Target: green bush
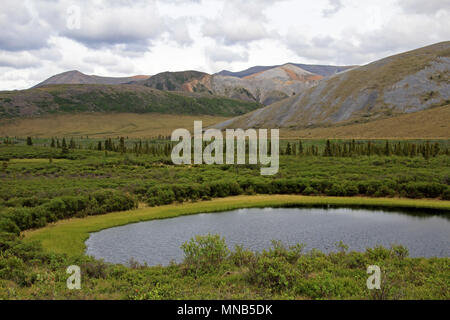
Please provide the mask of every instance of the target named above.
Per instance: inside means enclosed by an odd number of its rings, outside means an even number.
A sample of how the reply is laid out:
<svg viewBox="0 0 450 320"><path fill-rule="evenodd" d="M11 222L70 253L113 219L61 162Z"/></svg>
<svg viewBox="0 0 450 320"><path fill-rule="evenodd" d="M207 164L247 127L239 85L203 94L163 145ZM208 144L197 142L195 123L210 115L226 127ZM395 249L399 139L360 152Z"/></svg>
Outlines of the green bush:
<svg viewBox="0 0 450 320"><path fill-rule="evenodd" d="M450 200L450 187L447 187L446 190L443 191L442 195L442 199L445 200Z"/></svg>
<svg viewBox="0 0 450 320"><path fill-rule="evenodd" d="M183 263L186 272L197 276L198 275L206 273L216 272L220 270L222 262L228 257L229 251L224 238L222 238L218 235L213 235L209 234L205 236L197 236L189 241L184 243L181 247L184 253L184 259Z"/></svg>
<svg viewBox="0 0 450 320"><path fill-rule="evenodd" d="M267 287L278 292L292 287L294 281L298 276L298 270L293 267L294 266L281 257L262 255L261 254L255 262L250 265L247 278L250 283L262 287Z"/></svg>
<svg viewBox="0 0 450 320"><path fill-rule="evenodd" d="M256 258L255 254L252 251L244 249L242 245L236 245L234 250L230 255L230 259L234 265L240 267L248 265L254 262Z"/></svg>

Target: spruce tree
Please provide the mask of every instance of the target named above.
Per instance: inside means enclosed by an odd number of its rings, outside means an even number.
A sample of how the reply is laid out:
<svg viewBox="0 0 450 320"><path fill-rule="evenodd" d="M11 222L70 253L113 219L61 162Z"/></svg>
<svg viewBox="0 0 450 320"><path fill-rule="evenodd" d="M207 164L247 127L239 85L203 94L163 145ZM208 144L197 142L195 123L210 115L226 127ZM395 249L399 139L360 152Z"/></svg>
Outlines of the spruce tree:
<svg viewBox="0 0 450 320"><path fill-rule="evenodd" d="M287 155L291 155L292 152L290 143L288 141L285 154Z"/></svg>
<svg viewBox="0 0 450 320"><path fill-rule="evenodd" d="M69 144L69 148L73 150L74 149L76 148L76 145L73 138L72 137Z"/></svg>
<svg viewBox="0 0 450 320"><path fill-rule="evenodd" d="M62 148L61 152L62 154L66 154L68 153L68 149L67 144L65 138L63 138L62 143Z"/></svg>
<svg viewBox="0 0 450 320"><path fill-rule="evenodd" d="M119 150L122 154L126 152L125 143L124 137L121 137L120 139Z"/></svg>
<svg viewBox="0 0 450 320"><path fill-rule="evenodd" d="M436 142L433 147L433 157L435 157L439 155L440 151L440 146L438 142Z"/></svg>
<svg viewBox="0 0 450 320"><path fill-rule="evenodd" d="M330 140L328 140L327 139L326 144L324 151L323 156L328 157L330 157L332 155L331 146Z"/></svg>
<svg viewBox="0 0 450 320"><path fill-rule="evenodd" d="M386 139L385 150L384 152L385 156L389 156L391 155L391 151L389 143L388 139L387 141Z"/></svg>
<svg viewBox="0 0 450 320"><path fill-rule="evenodd" d="M299 155L303 155L304 151L302 142L300 139L299 144Z"/></svg>

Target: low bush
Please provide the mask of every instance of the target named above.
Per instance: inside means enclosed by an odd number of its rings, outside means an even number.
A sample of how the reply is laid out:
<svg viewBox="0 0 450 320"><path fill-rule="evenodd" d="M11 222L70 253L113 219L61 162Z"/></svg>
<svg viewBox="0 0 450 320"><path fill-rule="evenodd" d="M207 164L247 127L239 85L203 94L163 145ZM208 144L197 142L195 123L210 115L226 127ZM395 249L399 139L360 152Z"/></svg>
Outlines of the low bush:
<svg viewBox="0 0 450 320"><path fill-rule="evenodd" d="M181 247L184 253L184 258L183 265L186 273L192 274L196 276L207 273L216 272L220 270L223 262L228 256L230 252L226 244L225 239L220 237L219 235L213 235L209 234L205 236L197 236L189 241L184 243Z"/></svg>

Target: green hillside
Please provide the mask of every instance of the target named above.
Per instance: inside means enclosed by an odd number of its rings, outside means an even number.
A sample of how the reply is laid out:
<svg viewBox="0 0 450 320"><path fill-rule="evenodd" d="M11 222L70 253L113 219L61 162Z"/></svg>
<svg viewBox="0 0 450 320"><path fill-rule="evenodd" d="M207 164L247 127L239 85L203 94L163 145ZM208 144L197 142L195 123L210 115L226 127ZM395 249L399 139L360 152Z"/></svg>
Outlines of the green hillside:
<svg viewBox="0 0 450 320"><path fill-rule="evenodd" d="M195 115L232 116L241 115L256 109L261 105L256 103L240 101L223 97L185 93L166 92L142 86L132 85L53 85L44 87L18 91L6 91L0 92L0 119L22 117L28 117L48 114L89 112L112 112L147 113Z"/></svg>

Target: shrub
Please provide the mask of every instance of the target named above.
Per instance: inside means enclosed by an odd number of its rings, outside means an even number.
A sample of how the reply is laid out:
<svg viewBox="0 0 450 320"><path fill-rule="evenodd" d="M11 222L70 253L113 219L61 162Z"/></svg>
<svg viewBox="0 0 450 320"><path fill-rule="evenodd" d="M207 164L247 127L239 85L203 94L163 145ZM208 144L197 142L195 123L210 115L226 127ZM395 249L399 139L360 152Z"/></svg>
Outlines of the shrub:
<svg viewBox="0 0 450 320"><path fill-rule="evenodd" d="M289 263L295 263L302 255L305 245L303 244L297 244L293 246L287 247L280 241L272 240L272 247L268 250L263 251L262 255L270 257L279 257L285 259Z"/></svg>
<svg viewBox="0 0 450 320"><path fill-rule="evenodd" d="M317 194L317 192L313 187L309 186L307 187L303 190L302 194L307 195L313 195Z"/></svg>
<svg viewBox="0 0 450 320"><path fill-rule="evenodd" d="M409 256L409 251L407 247L400 245L393 245L391 248L391 252L393 256L398 258L403 259Z"/></svg>
<svg viewBox="0 0 450 320"><path fill-rule="evenodd" d="M240 245L236 245L234 250L230 255L230 259L234 265L239 266L237 267L247 266L254 262L256 257L254 253L252 251L245 249Z"/></svg>
<svg viewBox="0 0 450 320"><path fill-rule="evenodd" d="M443 200L450 200L450 187L447 187L447 189L443 191L442 196L441 196Z"/></svg>
<svg viewBox="0 0 450 320"><path fill-rule="evenodd" d="M20 233L20 229L17 225L11 218L7 217L0 217L0 232L12 233L13 234L19 235Z"/></svg>
<svg viewBox="0 0 450 320"><path fill-rule="evenodd" d="M382 185L374 194L375 197L392 197L395 195L395 191L391 189L387 186L386 185Z"/></svg>
<svg viewBox="0 0 450 320"><path fill-rule="evenodd" d="M184 259L183 264L187 273L198 275L204 273L216 272L220 269L222 262L229 256L229 251L224 238L222 238L218 235L213 235L209 234L205 236L197 236L189 241L184 243L181 247L184 253Z"/></svg>
<svg viewBox="0 0 450 320"><path fill-rule="evenodd" d="M80 266L81 272L86 274L88 277L98 279L105 279L107 276L107 271L108 265L106 264L102 261L89 261L91 262L86 262Z"/></svg>
<svg viewBox="0 0 450 320"><path fill-rule="evenodd" d="M349 297L357 295L361 290L361 285L349 278L339 278L329 273L323 273L309 279L297 278L294 288L296 294L314 299L326 299L332 297L338 297L345 296Z"/></svg>
<svg viewBox="0 0 450 320"><path fill-rule="evenodd" d="M251 264L248 273L247 278L250 283L262 287L268 287L276 291L280 291L291 287L295 278L299 275L295 268L282 257L262 255L261 254L255 262Z"/></svg>

